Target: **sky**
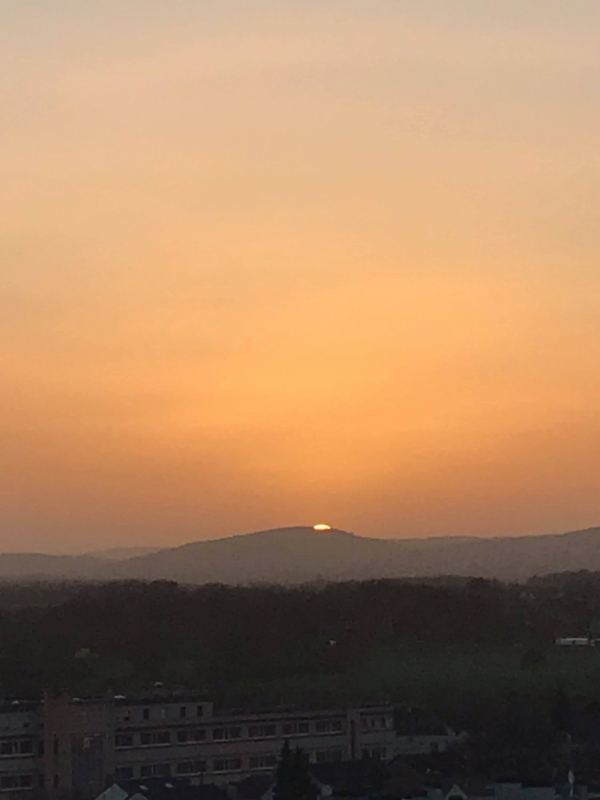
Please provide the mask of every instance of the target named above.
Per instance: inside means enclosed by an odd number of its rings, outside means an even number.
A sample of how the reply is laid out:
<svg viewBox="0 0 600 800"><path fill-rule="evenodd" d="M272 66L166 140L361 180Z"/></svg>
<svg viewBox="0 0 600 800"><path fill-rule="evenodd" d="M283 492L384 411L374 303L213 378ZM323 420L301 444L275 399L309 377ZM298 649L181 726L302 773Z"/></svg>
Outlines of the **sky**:
<svg viewBox="0 0 600 800"><path fill-rule="evenodd" d="M557 532L600 524L600 64L598 0L79 0L0 0L0 550L75 552L120 545L170 545L273 527L324 522L367 536L521 535Z"/></svg>

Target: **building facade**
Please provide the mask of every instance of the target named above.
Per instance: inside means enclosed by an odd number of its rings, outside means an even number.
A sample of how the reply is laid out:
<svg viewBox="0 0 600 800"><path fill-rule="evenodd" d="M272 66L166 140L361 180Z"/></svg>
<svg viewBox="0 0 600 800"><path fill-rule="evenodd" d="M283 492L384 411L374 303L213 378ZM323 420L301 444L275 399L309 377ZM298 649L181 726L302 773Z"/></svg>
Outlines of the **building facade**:
<svg viewBox="0 0 600 800"><path fill-rule="evenodd" d="M74 698L67 695L47 696L42 703L12 704L0 708L0 798L54 800L71 797L86 800L97 797L112 781L123 782L169 776L188 779L192 782L230 783L251 775L273 771L285 739L302 749L313 764L364 758L388 759L397 754L393 707L384 705L347 709L312 711L297 709L275 709L260 713L241 710L219 710L203 695L159 692L144 697Z"/></svg>
<svg viewBox="0 0 600 800"><path fill-rule="evenodd" d="M44 793L44 740L43 719L40 703L15 702L6 704L0 704L0 796L5 797L14 794L19 797Z"/></svg>

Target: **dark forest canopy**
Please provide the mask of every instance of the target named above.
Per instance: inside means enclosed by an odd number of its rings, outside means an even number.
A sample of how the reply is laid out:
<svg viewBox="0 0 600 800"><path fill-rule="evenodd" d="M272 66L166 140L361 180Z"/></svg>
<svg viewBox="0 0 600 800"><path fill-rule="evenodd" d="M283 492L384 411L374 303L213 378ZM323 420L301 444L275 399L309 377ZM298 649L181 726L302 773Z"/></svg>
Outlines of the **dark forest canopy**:
<svg viewBox="0 0 600 800"><path fill-rule="evenodd" d="M553 643L556 636L600 635L600 577L590 572L535 579L523 586L476 579L386 580L285 588L278 586L233 587L218 585L187 587L164 581L115 583L96 585L58 584L0 585L0 691L7 697L39 696L46 688L65 688L75 693L130 692L153 686L158 680L166 685L206 689L217 701L255 703L298 701L313 704L375 699L416 700L452 714L452 702L461 713L468 713L468 697L505 691L554 691L573 680L581 682L587 674L600 677L600 648L589 648L590 653L558 653ZM598 677L583 686L573 684L573 691L600 692Z"/></svg>

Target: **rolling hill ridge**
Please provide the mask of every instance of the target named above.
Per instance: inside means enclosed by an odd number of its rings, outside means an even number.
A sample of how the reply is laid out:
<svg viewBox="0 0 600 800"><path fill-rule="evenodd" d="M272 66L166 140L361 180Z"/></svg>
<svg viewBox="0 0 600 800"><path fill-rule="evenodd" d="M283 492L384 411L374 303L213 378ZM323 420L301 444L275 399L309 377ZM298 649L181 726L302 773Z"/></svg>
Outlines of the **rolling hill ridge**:
<svg viewBox="0 0 600 800"><path fill-rule="evenodd" d="M362 537L340 530L318 533L309 527L291 527L263 531L219 539L194 542L173 548L138 550L129 558L125 552L116 559L112 552L77 556L60 556L35 553L0 553L0 580L34 579L69 580L172 580L183 583L198 584L213 582L235 584L260 582L285 584L310 582L449 575L493 578L512 581L525 580L535 575L578 570L600 570L600 527L556 535L487 538L467 537L444 537L424 539L382 539Z"/></svg>

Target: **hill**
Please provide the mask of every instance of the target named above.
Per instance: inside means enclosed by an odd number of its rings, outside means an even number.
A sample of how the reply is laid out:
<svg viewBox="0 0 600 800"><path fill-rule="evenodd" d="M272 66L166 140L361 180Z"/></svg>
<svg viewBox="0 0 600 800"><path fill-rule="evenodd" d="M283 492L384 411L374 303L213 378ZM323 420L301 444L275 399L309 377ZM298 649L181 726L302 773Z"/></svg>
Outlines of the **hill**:
<svg viewBox="0 0 600 800"><path fill-rule="evenodd" d="M111 561L84 555L79 556L51 555L40 553L1 553L0 558L0 579L5 580L34 579L72 580L107 579L111 578L110 571Z"/></svg>
<svg viewBox="0 0 600 800"><path fill-rule="evenodd" d="M111 560L124 560L139 556L145 555L157 552L164 548L158 547L116 547L92 552L84 554L95 559Z"/></svg>
<svg viewBox="0 0 600 800"><path fill-rule="evenodd" d="M0 554L0 579L44 578L78 580L103 580L122 579L155 580L166 579L191 584L214 583L295 583L405 577L432 577L442 575L471 576L513 581L527 580L535 575L580 570L600 570L600 527L557 535L508 538L448 537L394 540L361 537L338 529L319 534L309 527L293 527L265 531L213 540L195 542L174 548L133 555L121 552L118 559L111 552L79 556L52 556L41 554Z"/></svg>
<svg viewBox="0 0 600 800"><path fill-rule="evenodd" d="M294 583L317 581L363 580L372 578L427 577L442 575L474 576L507 580L526 580L534 575L585 569L600 569L600 528L557 535L509 538L443 538L419 540L397 540L364 538L339 530L317 533L310 528L285 528L203 542L197 542L122 562L123 576L149 579L165 578L192 583L215 581L230 583L261 582Z"/></svg>

